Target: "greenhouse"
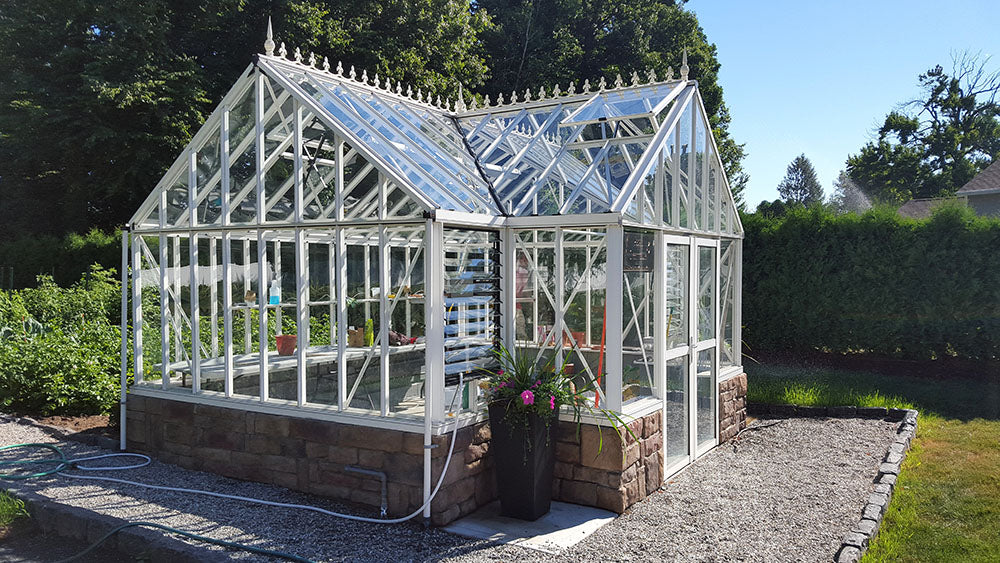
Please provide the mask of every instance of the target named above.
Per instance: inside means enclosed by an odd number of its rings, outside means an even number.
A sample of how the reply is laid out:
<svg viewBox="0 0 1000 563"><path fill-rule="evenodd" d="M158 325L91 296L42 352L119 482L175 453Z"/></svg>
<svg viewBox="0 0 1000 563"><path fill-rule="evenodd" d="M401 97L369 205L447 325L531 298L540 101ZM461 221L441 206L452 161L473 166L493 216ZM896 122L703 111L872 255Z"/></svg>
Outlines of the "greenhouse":
<svg viewBox="0 0 1000 563"><path fill-rule="evenodd" d="M530 90L493 100L460 95L457 101L443 101L389 79L277 46L270 39L131 219L124 240L132 347L127 371L135 380L123 398L128 446L174 463L375 505L399 515L429 499L454 427L458 444L442 493L423 514L442 524L491 500L485 405L477 379L495 367L497 346L552 359L582 381L596 383L591 405L618 413L626 421L646 420L639 453L588 465L587 428L608 424L599 417L586 418L576 453L559 453L559 464L594 467L619 476L619 484L562 472L559 498L621 511L742 426L745 380L740 362L741 225L698 90L684 62L678 78L652 74ZM641 486L627 483L631 464L640 471ZM619 495L609 502L600 487Z"/></svg>

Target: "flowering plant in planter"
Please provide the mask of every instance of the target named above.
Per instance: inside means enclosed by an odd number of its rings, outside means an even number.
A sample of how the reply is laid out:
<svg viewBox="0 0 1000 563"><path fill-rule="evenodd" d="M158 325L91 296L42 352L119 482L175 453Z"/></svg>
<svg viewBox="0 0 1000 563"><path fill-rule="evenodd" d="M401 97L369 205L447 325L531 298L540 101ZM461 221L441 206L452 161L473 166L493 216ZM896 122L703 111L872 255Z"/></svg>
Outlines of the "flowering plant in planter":
<svg viewBox="0 0 1000 563"><path fill-rule="evenodd" d="M495 452L497 485L503 515L534 521L549 510L554 462L554 445L551 439L551 427L563 405L572 407L578 431L583 409L595 410L585 394L596 389L594 380L585 381L582 375L566 374L565 363L556 370L554 358L547 359L523 349L513 354L501 345L496 352L501 367L490 372L480 384L487 394L492 438L491 450ZM597 409L612 423L612 428L621 436L621 426L634 435L618 414L604 409Z"/></svg>

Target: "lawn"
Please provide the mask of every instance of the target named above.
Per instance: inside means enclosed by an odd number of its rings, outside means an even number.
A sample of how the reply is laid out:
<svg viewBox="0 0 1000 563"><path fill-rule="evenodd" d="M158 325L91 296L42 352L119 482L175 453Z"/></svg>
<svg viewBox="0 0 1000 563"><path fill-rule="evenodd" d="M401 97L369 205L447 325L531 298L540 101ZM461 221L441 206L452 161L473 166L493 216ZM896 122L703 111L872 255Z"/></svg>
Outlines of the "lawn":
<svg viewBox="0 0 1000 563"><path fill-rule="evenodd" d="M886 561L955 562L997 562L1000 552L1000 377L941 379L886 375L810 367L752 365L747 367L749 378L748 399L753 402L786 403L805 405L841 405L911 407L921 411L917 437L903 467L903 471L880 533L864 558L865 563Z"/></svg>

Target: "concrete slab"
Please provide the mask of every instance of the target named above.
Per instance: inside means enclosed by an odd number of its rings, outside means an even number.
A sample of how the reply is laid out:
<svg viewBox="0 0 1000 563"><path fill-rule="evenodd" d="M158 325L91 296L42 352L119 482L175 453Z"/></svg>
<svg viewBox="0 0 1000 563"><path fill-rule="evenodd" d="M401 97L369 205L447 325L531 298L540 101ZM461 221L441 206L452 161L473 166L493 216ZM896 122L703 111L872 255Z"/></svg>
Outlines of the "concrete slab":
<svg viewBox="0 0 1000 563"><path fill-rule="evenodd" d="M608 523L614 520L617 515L612 512L590 507L553 501L549 513L534 522L525 521L501 516L499 501L495 501L471 514L442 528L447 531L464 537L487 540L515 545L552 554L558 554L581 541Z"/></svg>

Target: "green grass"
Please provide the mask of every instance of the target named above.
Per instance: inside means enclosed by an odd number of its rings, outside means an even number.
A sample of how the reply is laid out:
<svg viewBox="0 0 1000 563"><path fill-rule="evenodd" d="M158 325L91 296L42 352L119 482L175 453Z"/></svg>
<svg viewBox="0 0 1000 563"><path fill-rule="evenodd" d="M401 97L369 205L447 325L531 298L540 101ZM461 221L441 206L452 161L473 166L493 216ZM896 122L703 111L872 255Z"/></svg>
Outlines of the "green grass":
<svg viewBox="0 0 1000 563"><path fill-rule="evenodd" d="M0 490L0 529L7 527L19 518L28 516L24 503L20 500L12 496L6 490Z"/></svg>
<svg viewBox="0 0 1000 563"><path fill-rule="evenodd" d="M758 365L748 367L749 380L748 397L750 401L822 406L837 405L877 406L916 408L921 411L917 436L904 464L895 493L879 534L865 556L863 562L995 562L1000 560L1000 388L1000 378L985 375L979 379L930 379L815 368Z"/></svg>

